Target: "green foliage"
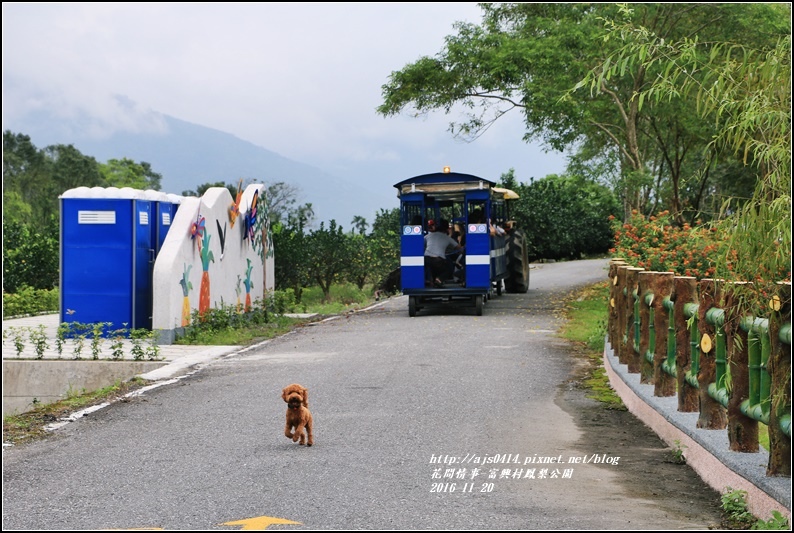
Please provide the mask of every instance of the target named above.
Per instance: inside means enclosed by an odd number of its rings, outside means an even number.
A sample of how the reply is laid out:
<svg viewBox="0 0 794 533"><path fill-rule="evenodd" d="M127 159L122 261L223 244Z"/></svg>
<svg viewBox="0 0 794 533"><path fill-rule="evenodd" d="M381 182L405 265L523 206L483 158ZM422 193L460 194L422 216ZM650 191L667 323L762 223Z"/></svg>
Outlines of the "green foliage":
<svg viewBox="0 0 794 533"><path fill-rule="evenodd" d="M308 268L309 256L308 244L306 236L301 229L286 226L278 223L273 228L273 241L276 252L274 260L275 266L275 277L276 289L280 290L293 289L296 302L300 302L303 288L309 285L310 281Z"/></svg>
<svg viewBox="0 0 794 533"><path fill-rule="evenodd" d="M47 336L44 325L40 324L38 327L29 329L29 339L33 344L37 359L42 359L46 350L50 346L47 340Z"/></svg>
<svg viewBox="0 0 794 533"><path fill-rule="evenodd" d="M581 257L607 253L612 244L612 234L609 217L619 213L620 208L614 196L606 187L579 177L552 175L540 180L533 180L529 185L523 184L517 186L514 182L504 183L517 192L520 198L511 204L511 216L524 231L527 239L529 259L577 259Z"/></svg>
<svg viewBox="0 0 794 533"><path fill-rule="evenodd" d="M306 311L324 315L341 313L367 304L371 301L372 293L368 286L364 288L358 288L357 285L349 283L340 283L332 286L328 296L326 297L322 290L318 287L307 288L304 293L303 302Z"/></svg>
<svg viewBox="0 0 794 533"><path fill-rule="evenodd" d="M772 517L767 521L760 519L750 528L754 530L791 530L791 527L787 518L780 512L776 510L772 510Z"/></svg>
<svg viewBox="0 0 794 533"><path fill-rule="evenodd" d="M105 181L105 186L121 188L126 187L142 190L160 190L162 177L160 174L153 171L150 164L146 162L137 163L134 161L125 157L121 159L109 159L106 164L100 164L99 169Z"/></svg>
<svg viewBox="0 0 794 533"><path fill-rule="evenodd" d="M182 196L196 196L200 197L210 188L217 187L226 188L230 191L232 198L236 198L237 188L235 185L227 183L222 181L216 182L207 182L197 186L196 190L190 190L182 191Z"/></svg>
<svg viewBox="0 0 794 533"><path fill-rule="evenodd" d="M51 289L59 284L59 245L57 225L53 219L48 226L38 229L34 226L21 223L3 221L3 286L4 292L13 293L19 292L25 287L30 287L34 289Z"/></svg>
<svg viewBox="0 0 794 533"><path fill-rule="evenodd" d="M372 262L369 266L372 273L369 279L378 287L390 272L399 267L400 263L400 208L394 208L390 210L381 209L376 215L369 238L369 245Z"/></svg>
<svg viewBox="0 0 794 533"><path fill-rule="evenodd" d="M495 120L512 111L522 113L525 124L524 141L541 140L552 149L577 151L578 163L614 164L614 174L609 177L626 215L634 208L645 214L669 208L679 223L684 212L695 213L726 184L715 159L724 152L723 146L710 146L713 139L721 137L721 124L699 115L696 97L651 100L645 92L670 74L671 64L667 44L696 35L705 58L719 42L762 48L791 33L790 8L769 4L579 3L484 3L482 24L458 23L440 52L419 59L391 74L382 89L382 103L376 110L386 117L407 111L416 117L434 111L456 114L449 130L470 140L484 133ZM686 68L682 76L707 82L699 69ZM778 88L779 95L790 93L787 79L766 86ZM670 83L670 94L676 95L682 82ZM706 162L705 172L697 172L696 164ZM735 109L730 105L722 111L726 117ZM629 29L645 24L644 33ZM759 113L756 125L768 117Z"/></svg>
<svg viewBox="0 0 794 533"><path fill-rule="evenodd" d="M36 289L53 289L59 282L59 196L69 189L78 187L111 186L136 186L159 189L160 175L154 172L148 163L136 163L128 159L109 161L107 165L101 165L92 157L84 155L71 145L52 145L40 150L33 144L29 136L5 130L3 136L3 292L15 293L27 286Z"/></svg>
<svg viewBox="0 0 794 533"><path fill-rule="evenodd" d="M306 303L299 304L295 296L295 292L291 287L284 290L276 290L269 293L266 300L268 311L276 315L283 315L289 313L306 313Z"/></svg>
<svg viewBox="0 0 794 533"><path fill-rule="evenodd" d="M323 292L325 300L329 299L331 285L339 281L348 267L351 257L350 253L351 245L342 227L337 225L335 220L331 220L327 229L322 221L318 230L312 230L306 238L307 250L311 255L311 259L308 264L308 277L319 285Z"/></svg>
<svg viewBox="0 0 794 533"><path fill-rule="evenodd" d="M263 338L271 338L276 335L286 332L295 321L279 315L274 316L272 309L282 304L286 306L289 296L280 299L280 303L274 303L270 297L267 302L259 299L252 303L251 310L241 314L235 306L224 306L220 308L212 308L199 318L198 311L194 311L191 318L191 323L185 330L184 335L175 340L176 344L239 345Z"/></svg>
<svg viewBox="0 0 794 533"><path fill-rule="evenodd" d="M91 325L91 345L92 359L96 360L99 359L104 341L104 333L105 329L110 323L98 322Z"/></svg>
<svg viewBox="0 0 794 533"><path fill-rule="evenodd" d="M675 447L670 450L673 462L677 464L686 464L686 458L684 454L684 450L687 446L681 444L679 440L674 440Z"/></svg>
<svg viewBox="0 0 794 533"><path fill-rule="evenodd" d="M28 286L24 286L15 293L8 293L4 291L3 296L3 319L14 317L57 312L59 308L59 289L34 289Z"/></svg>
<svg viewBox="0 0 794 533"><path fill-rule="evenodd" d="M349 259L346 263L346 277L360 289L371 279L374 273L372 267L375 262L376 255L376 250L372 245L372 239L367 238L365 235L352 233L347 235L349 251L348 255Z"/></svg>
<svg viewBox="0 0 794 533"><path fill-rule="evenodd" d="M776 510L771 511L772 517L768 520L758 519L750 512L746 500L747 496L747 492L743 490L727 487L721 498L722 506L728 528L733 529L774 530L790 530L789 520Z"/></svg>
<svg viewBox="0 0 794 533"><path fill-rule="evenodd" d="M25 347L24 339L25 337L25 327L11 327L8 332L13 342L16 352L17 357L21 356L21 354ZM5 336L5 329L4 334Z"/></svg>
<svg viewBox="0 0 794 533"><path fill-rule="evenodd" d="M716 264L716 276L731 281L753 281L753 288L746 288L744 298L748 303L748 309L761 306L778 281L790 280L791 238L791 5L769 5L748 7L756 17L747 15L740 6L721 5L717 8L732 16L719 23L731 31L721 39L704 39L697 36L679 36L672 39L631 19L607 22L607 36L621 44L606 64L591 72L588 81L592 87L622 77L627 68L640 68L658 73L653 80L634 94L639 106L671 102L675 104L690 102L695 104L694 112L698 118L714 125L714 132L703 146L703 151L740 159L757 177L750 199L732 199L723 204L721 228L729 249ZM703 175L713 170L710 156L704 158ZM732 33L741 27L740 39L733 38ZM729 20L737 26L725 25Z"/></svg>
<svg viewBox="0 0 794 533"><path fill-rule="evenodd" d="M748 529L757 519L749 512L746 500L747 495L746 491L728 487L721 497L722 507L729 525L732 529Z"/></svg>

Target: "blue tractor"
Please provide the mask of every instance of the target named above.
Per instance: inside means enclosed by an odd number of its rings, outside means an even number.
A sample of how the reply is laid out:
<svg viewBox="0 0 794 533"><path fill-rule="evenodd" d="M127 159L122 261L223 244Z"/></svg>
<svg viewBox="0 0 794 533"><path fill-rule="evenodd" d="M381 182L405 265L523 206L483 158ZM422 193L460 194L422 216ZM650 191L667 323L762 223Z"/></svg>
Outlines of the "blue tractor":
<svg viewBox="0 0 794 533"><path fill-rule="evenodd" d="M422 309L438 308L452 305L473 308L478 316L482 315L483 304L495 294L501 296L502 292L526 293L529 286L529 264L523 232L516 227L509 215L509 202L519 196L511 190L497 187L496 183L476 176L452 172L446 167L444 172L421 175L396 183L401 209L401 257L400 276L402 293L409 297L409 314L412 318ZM436 267L430 275L431 266L425 255L426 235L440 228L444 231L449 225L450 233L463 245L462 251L449 248L448 268L438 277Z"/></svg>

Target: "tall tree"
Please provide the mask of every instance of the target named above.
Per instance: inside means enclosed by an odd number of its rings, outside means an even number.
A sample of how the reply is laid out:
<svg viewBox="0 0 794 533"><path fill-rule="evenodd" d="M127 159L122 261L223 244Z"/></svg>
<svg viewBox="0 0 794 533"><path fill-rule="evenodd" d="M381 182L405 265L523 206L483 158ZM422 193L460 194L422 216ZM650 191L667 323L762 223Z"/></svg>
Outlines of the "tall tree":
<svg viewBox="0 0 794 533"><path fill-rule="evenodd" d="M369 225L365 218L359 215L355 215L352 220L350 224L354 227L352 231L356 231L360 235L364 235Z"/></svg>
<svg viewBox="0 0 794 533"><path fill-rule="evenodd" d="M110 159L104 164L100 164L99 168L107 186L118 187L116 188L128 187L141 190L160 190L161 187L162 175L153 171L150 164L146 162L142 162L138 163L126 157L121 159Z"/></svg>
<svg viewBox="0 0 794 533"><path fill-rule="evenodd" d="M326 229L324 223L320 223L319 229L310 232L306 238L307 250L311 252L308 267L310 277L320 286L324 296L324 301L329 301L331 286L340 280L347 267L350 249L348 240L341 226L337 225L336 221L332 219Z"/></svg>
<svg viewBox="0 0 794 533"><path fill-rule="evenodd" d="M698 103L698 115L716 124L717 133L708 146L740 157L757 176L752 198L726 203L726 234L730 236L730 255L719 262L720 274L727 279L756 282L762 292L781 279L790 279L791 255L791 34L779 39L774 47L755 49L728 42L710 44L708 54L703 52L703 44L694 38L667 43L647 28L624 24L615 26L614 31L625 38L625 45L614 57L613 67L602 72L605 78L618 74L622 63L661 62L665 68L637 99L652 102L667 100L672 101L691 99ZM643 51L650 45L664 50L664 59L649 58Z"/></svg>
<svg viewBox="0 0 794 533"><path fill-rule="evenodd" d="M482 25L457 23L457 35L448 36L443 51L433 57L424 57L392 74L383 89L383 104L376 109L387 117L408 108L420 115L437 109L449 113L464 110L461 120L451 123L451 132L471 140L484 132L493 122L514 109L523 113L526 128L525 141L541 140L551 149L582 147L593 154L606 152L618 163L618 191L622 195L626 211L635 208L646 208L653 196L660 197L664 187L670 187L669 202L680 204L680 178L686 157L697 150L690 148L693 143L708 144L708 128L687 121L694 111L686 101L673 108L662 104L643 107L636 96L658 72L642 64L623 65L620 76L590 78L593 91L573 91L595 69L609 69L609 56L623 45L610 36L604 22L623 16L644 25L668 41L694 35L713 37L729 33L742 42L759 41L790 31L780 22L779 11L766 5L728 4L632 4L632 10L618 4L582 4L495 3L482 5L484 16ZM659 133L680 113L675 137ZM670 185L670 175L676 176L678 181ZM647 49L645 54L657 54L657 50Z"/></svg>

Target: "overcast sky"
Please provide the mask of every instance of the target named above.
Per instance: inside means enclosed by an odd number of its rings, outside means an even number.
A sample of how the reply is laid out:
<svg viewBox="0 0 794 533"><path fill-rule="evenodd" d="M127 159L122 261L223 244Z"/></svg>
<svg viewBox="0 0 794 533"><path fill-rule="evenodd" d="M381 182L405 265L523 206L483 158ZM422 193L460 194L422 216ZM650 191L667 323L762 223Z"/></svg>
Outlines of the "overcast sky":
<svg viewBox="0 0 794 533"><path fill-rule="evenodd" d="M392 73L422 56L438 54L455 21L481 22L481 12L475 3L128 3L3 3L3 129L8 129L20 115L48 107L66 116L79 110L96 118L97 136L118 129L152 128L151 111L223 131L297 161L319 167L331 174L356 179L383 179L384 188L413 175L439 171L447 164L455 170L495 180L512 166L521 182L564 171L564 155L544 152L539 145L526 145L521 139L524 130L518 113L504 118L479 139L469 145L453 139L446 126L454 117L437 112L425 119L402 116L384 118L374 111L382 102L381 88ZM120 109L114 95L123 95L137 104L136 110Z"/></svg>

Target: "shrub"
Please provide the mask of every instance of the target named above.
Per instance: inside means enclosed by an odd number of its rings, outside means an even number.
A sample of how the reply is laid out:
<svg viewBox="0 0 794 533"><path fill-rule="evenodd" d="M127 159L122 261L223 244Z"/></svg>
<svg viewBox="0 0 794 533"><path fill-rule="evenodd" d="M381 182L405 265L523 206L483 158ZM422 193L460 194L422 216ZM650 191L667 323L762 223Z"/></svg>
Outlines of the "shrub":
<svg viewBox="0 0 794 533"><path fill-rule="evenodd" d="M55 312L59 310L59 289L37 289L27 286L23 286L14 294L3 292L3 319L17 316L21 316Z"/></svg>
<svg viewBox="0 0 794 533"><path fill-rule="evenodd" d="M57 222L53 222L48 225L46 230L39 231L28 225L16 222L3 221L3 286L4 292L15 293L20 291L26 286L36 289L51 289L59 284L59 247Z"/></svg>
<svg viewBox="0 0 794 533"><path fill-rule="evenodd" d="M610 253L615 257L621 257L634 266L652 271L672 272L682 276L692 276L699 279L713 277L716 271L716 264L720 254L728 253L725 241L714 228L708 228L704 226L692 227L687 224L680 227L674 225L668 211L664 211L655 216L645 217L635 211L625 223L613 218L613 225L615 244Z"/></svg>
<svg viewBox="0 0 794 533"><path fill-rule="evenodd" d="M616 199L609 189L601 185L576 176L563 176L551 175L539 180L533 180L530 185L505 182L507 188L514 188L520 197L511 206L511 216L526 236L529 259L577 259L583 256L606 254L612 243L612 234L609 217L621 211Z"/></svg>

